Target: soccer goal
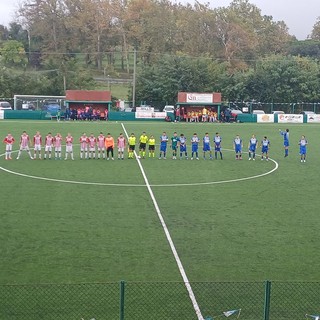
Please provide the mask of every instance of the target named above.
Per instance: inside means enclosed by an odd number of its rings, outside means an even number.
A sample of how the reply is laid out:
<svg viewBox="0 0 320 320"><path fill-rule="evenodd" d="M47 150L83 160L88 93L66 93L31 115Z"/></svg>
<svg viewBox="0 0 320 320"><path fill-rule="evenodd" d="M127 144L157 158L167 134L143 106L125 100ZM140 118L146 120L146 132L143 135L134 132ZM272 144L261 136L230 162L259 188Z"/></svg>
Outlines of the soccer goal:
<svg viewBox="0 0 320 320"><path fill-rule="evenodd" d="M14 110L46 110L49 105L59 105L61 110L64 111L65 109L65 101L66 97L65 96L61 96L29 95L14 95Z"/></svg>

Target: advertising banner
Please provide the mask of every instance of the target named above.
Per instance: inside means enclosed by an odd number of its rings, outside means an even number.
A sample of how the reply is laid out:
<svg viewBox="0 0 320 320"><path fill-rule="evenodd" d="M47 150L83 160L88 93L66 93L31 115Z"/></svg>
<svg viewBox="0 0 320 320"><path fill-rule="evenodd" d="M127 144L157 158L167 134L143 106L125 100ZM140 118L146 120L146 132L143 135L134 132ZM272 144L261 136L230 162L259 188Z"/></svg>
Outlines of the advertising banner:
<svg viewBox="0 0 320 320"><path fill-rule="evenodd" d="M274 115L272 114L257 114L257 122L260 123L274 123Z"/></svg>
<svg viewBox="0 0 320 320"><path fill-rule="evenodd" d="M202 93L204 94L198 93L188 93L186 99L187 97L186 102L189 103L212 103L213 101L213 94L208 94Z"/></svg>
<svg viewBox="0 0 320 320"><path fill-rule="evenodd" d="M3 120L4 118L4 110L0 110L0 120Z"/></svg>
<svg viewBox="0 0 320 320"><path fill-rule="evenodd" d="M303 114L279 114L278 117L278 123L303 123Z"/></svg>
<svg viewBox="0 0 320 320"><path fill-rule="evenodd" d="M165 119L166 115L166 112L161 112L143 111L138 111L136 112L135 113L135 118L140 119Z"/></svg>
<svg viewBox="0 0 320 320"><path fill-rule="evenodd" d="M307 122L310 123L320 123L320 114L308 114L307 117Z"/></svg>

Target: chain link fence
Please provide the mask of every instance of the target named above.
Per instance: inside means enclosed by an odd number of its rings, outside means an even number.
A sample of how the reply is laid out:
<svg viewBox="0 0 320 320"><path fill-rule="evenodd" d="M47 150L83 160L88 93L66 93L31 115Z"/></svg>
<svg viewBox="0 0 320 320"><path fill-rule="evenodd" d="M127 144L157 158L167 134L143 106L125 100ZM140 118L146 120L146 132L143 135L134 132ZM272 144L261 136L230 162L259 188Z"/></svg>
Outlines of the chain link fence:
<svg viewBox="0 0 320 320"><path fill-rule="evenodd" d="M7 320L106 320L112 319L128 320L154 319L177 320L198 320L184 283L178 282L122 282L120 283L37 285L0 285L0 320ZM283 320L304 319L306 314L315 315L320 314L320 282L273 282L267 281L265 282L201 282L191 283L192 288L204 319L225 318L224 312L231 310L242 310L239 318L251 320ZM239 313L230 316L230 319L239 317Z"/></svg>

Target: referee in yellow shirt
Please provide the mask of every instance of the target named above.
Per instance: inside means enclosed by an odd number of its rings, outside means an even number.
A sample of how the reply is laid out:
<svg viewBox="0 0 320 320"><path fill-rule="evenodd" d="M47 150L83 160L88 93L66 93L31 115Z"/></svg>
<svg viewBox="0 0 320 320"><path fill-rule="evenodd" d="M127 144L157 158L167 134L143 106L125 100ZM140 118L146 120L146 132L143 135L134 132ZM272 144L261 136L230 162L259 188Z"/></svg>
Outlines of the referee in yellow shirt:
<svg viewBox="0 0 320 320"><path fill-rule="evenodd" d="M146 132L143 132L139 139L140 144L139 145L139 157L144 159L145 157L146 150L146 146L148 139L147 134L146 136Z"/></svg>
<svg viewBox="0 0 320 320"><path fill-rule="evenodd" d="M135 133L131 133L131 134L128 139L128 146L129 144L128 150L129 148L128 153L128 157L129 159L133 159L135 147L136 142L136 138L134 134Z"/></svg>

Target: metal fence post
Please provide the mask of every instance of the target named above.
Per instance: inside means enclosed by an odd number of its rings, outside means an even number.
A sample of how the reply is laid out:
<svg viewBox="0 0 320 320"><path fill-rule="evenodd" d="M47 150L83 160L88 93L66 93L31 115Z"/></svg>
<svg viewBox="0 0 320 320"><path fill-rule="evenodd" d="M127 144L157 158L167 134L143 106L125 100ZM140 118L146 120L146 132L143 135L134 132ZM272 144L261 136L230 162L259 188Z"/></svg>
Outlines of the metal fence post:
<svg viewBox="0 0 320 320"><path fill-rule="evenodd" d="M267 280L265 282L265 290L264 307L264 320L269 320L270 308L271 290L271 281Z"/></svg>
<svg viewBox="0 0 320 320"><path fill-rule="evenodd" d="M124 307L125 291L125 281L121 280L120 283L120 314L119 312L120 316L120 320L124 320Z"/></svg>

